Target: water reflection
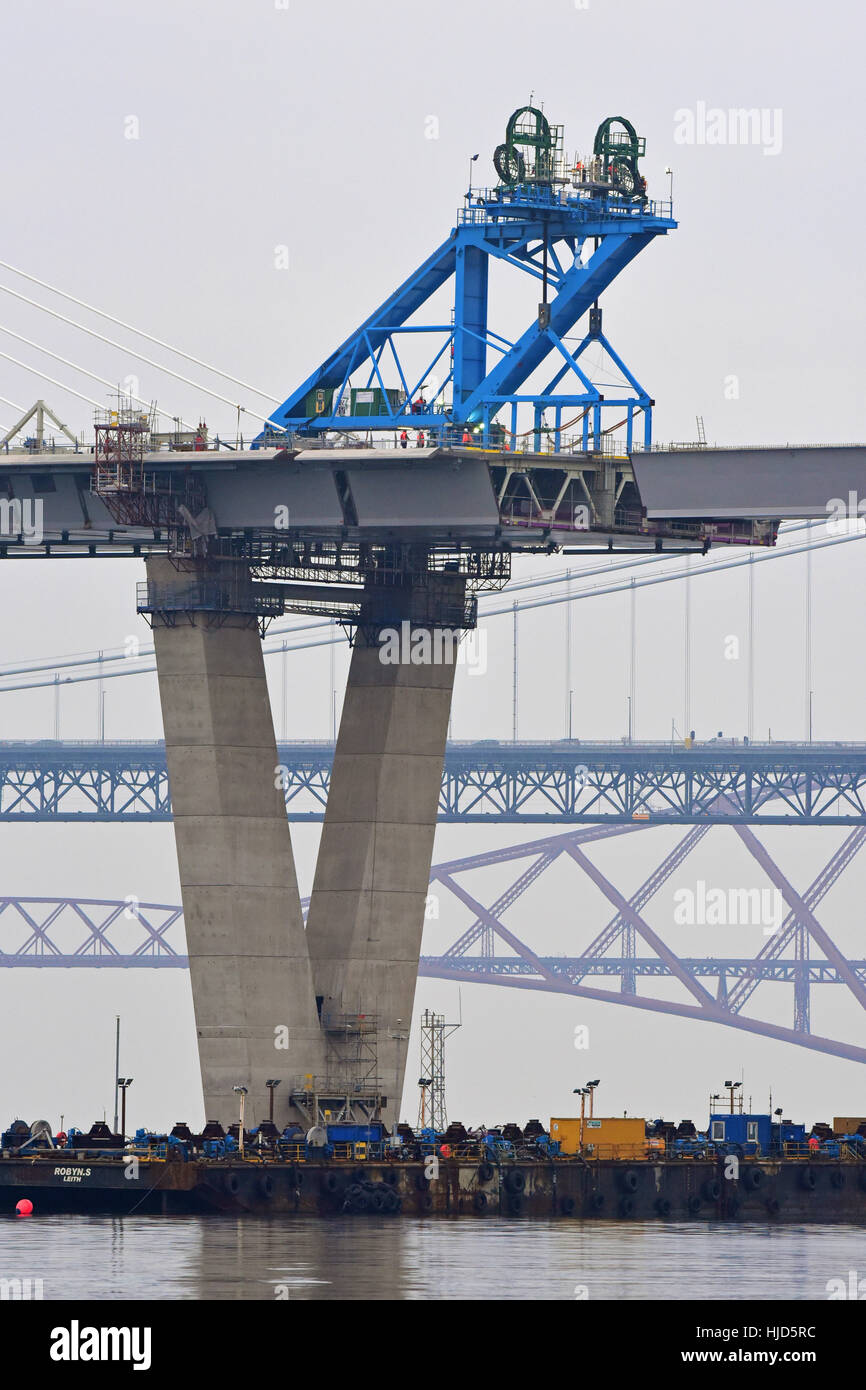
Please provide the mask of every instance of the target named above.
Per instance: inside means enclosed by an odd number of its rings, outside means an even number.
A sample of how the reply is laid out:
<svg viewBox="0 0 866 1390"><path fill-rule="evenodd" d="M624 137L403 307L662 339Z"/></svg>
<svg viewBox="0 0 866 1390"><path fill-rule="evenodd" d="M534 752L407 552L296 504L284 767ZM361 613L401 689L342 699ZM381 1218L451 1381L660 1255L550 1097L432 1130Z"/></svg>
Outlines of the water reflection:
<svg viewBox="0 0 866 1390"><path fill-rule="evenodd" d="M94 1218L56 1216L4 1222L0 1278L43 1279L45 1299L372 1300L519 1299L826 1299L829 1279L847 1279L849 1270L866 1271L863 1231L855 1226L782 1226L599 1222L336 1217L322 1220L314 1218L156 1217Z"/></svg>

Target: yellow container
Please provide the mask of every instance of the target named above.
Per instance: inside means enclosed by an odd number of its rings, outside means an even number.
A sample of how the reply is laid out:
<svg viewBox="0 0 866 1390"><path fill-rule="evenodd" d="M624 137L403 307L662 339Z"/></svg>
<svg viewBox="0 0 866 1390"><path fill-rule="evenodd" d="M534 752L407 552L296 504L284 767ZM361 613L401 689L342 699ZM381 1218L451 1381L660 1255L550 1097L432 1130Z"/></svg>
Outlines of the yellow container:
<svg viewBox="0 0 866 1390"><path fill-rule="evenodd" d="M611 1146L627 1146L631 1150L643 1152L646 1147L645 1131L646 1123L643 1118L623 1117L596 1117L583 1120L583 1148L585 1152L591 1144L597 1149L602 1145L606 1150ZM572 1154L580 1151L580 1136L581 1124L580 1117L550 1118L550 1140L561 1142L561 1153Z"/></svg>

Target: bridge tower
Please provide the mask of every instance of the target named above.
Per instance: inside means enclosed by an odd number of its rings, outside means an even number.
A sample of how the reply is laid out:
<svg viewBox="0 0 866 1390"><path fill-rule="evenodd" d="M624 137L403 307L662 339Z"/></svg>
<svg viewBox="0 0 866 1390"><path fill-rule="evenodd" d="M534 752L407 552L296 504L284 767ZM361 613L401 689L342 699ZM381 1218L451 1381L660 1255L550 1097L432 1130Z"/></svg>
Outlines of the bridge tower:
<svg viewBox="0 0 866 1390"><path fill-rule="evenodd" d="M274 413L256 444L274 477L313 492L319 475L308 445L329 445L342 523L325 544L276 508L272 526L221 530L193 459L150 473L142 450L100 450L93 488L119 520L143 516L166 530L168 554L150 557L140 608L153 625L207 1119L234 1120L233 1086L246 1085L252 1121L266 1117L267 1079L280 1078L277 1118L321 1122L328 1112L399 1119L458 643L476 621L475 589L506 581L512 541L502 536L501 501L513 477L525 480L514 453L559 456L554 513L570 487L583 487L600 525L613 526L621 476L610 461L612 432L624 425L627 450L641 416L643 445L650 445L652 400L608 340L602 328L601 294L642 248L674 226L669 205L650 202L638 165L644 144L624 117L607 118L586 158L566 158L562 132L536 107L515 111L494 157L497 186L467 193L450 236ZM285 606L288 582L294 583L293 609L339 617L351 631L353 650L306 930L303 926L258 633ZM490 324L493 267L536 287L529 323L515 337ZM610 396L592 381L585 354L599 348L625 383ZM455 499L490 540L461 544ZM380 518L374 537L358 535L357 496ZM391 512L395 481L413 499L414 513ZM567 337L584 314L589 323L576 345ZM477 449L499 452L501 480L490 460ZM335 1054L334 1027L345 1045Z"/></svg>

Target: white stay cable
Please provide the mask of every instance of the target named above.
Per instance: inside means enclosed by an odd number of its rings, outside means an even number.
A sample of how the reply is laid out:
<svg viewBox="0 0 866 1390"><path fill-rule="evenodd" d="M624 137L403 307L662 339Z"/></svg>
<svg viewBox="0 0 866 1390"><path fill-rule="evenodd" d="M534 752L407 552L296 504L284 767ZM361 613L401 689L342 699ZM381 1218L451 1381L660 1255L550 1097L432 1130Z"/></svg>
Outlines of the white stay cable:
<svg viewBox="0 0 866 1390"><path fill-rule="evenodd" d="M0 332L6 334L82 374L108 387L113 390L117 389L116 384L65 358L45 347L4 326L0 326ZM195 430L196 426L190 424L179 416L174 416L163 410L156 410L157 414L168 420L178 420L186 429ZM129 398L150 409L152 404L135 394L129 393Z"/></svg>
<svg viewBox="0 0 866 1390"><path fill-rule="evenodd" d="M163 372L188 385L228 405L232 408L266 423L269 417L247 408L215 391L132 349L40 303L4 285L0 285L0 290L33 307L38 309L116 349L145 363L158 371Z"/></svg>
<svg viewBox="0 0 866 1390"><path fill-rule="evenodd" d="M98 409L103 409L103 403L95 400L60 382L34 367L24 363L4 352L0 352L1 357L26 371L35 374L51 384L80 398Z"/></svg>
<svg viewBox="0 0 866 1390"><path fill-rule="evenodd" d="M278 398L233 376L210 364L197 358L118 318L18 268L0 260L1 267L117 325L221 377L274 403L279 404Z"/></svg>

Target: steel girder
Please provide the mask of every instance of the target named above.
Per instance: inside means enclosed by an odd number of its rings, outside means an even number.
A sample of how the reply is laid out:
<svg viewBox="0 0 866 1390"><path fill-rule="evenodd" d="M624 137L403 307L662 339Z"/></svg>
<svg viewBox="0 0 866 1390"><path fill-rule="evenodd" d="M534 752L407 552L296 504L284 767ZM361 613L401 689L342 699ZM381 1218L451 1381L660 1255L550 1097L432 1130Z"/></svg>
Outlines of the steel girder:
<svg viewBox="0 0 866 1390"><path fill-rule="evenodd" d="M505 406L511 408L510 433L517 434L517 407L532 404L538 430L544 409L557 410L555 449L559 450L562 406L592 410L592 437L585 426L582 448L602 448L600 411L628 409L626 449L631 450L634 413L644 412L644 447L651 445L651 399L602 335L600 312L590 323L590 330L576 351L567 345L565 338L616 277L648 243L676 226L669 210L649 202L634 204L608 198L525 187L503 196L502 190L478 192L460 211L451 235L272 413L256 444L272 442L274 435L413 428L443 435L476 424L483 430L480 443L490 443L490 425ZM513 342L490 327L487 270L493 259L542 281L545 311ZM577 361L590 341L600 342L624 376L626 393L604 394L592 383ZM382 414L352 414L348 391L353 374L362 372L365 388L379 390ZM424 354L424 370L408 369L397 343L406 335L432 335L435 346ZM453 276L453 306L435 322L409 322ZM552 353L559 369L547 387L532 386L532 375ZM423 394L426 381L436 371L437 382L429 398ZM446 409L443 399L450 386L452 400ZM388 389L397 389L399 403L389 398ZM499 358L490 369L487 358L494 352Z"/></svg>
<svg viewBox="0 0 866 1390"><path fill-rule="evenodd" d="M866 825L866 745L708 745L689 751L667 745L549 743L450 744L446 753L439 812L444 823L629 824L636 816L654 825L765 824ZM164 821L172 818L163 743L44 743L0 744L0 820L45 821ZM321 821L327 798L334 746L327 743L295 743L278 748L290 821Z"/></svg>

